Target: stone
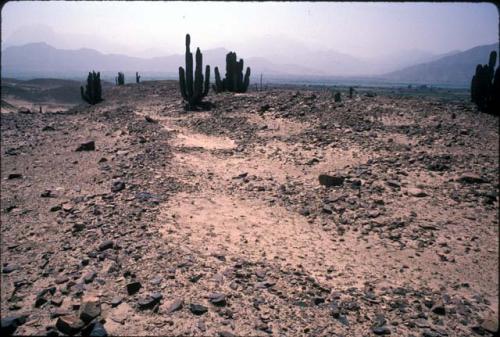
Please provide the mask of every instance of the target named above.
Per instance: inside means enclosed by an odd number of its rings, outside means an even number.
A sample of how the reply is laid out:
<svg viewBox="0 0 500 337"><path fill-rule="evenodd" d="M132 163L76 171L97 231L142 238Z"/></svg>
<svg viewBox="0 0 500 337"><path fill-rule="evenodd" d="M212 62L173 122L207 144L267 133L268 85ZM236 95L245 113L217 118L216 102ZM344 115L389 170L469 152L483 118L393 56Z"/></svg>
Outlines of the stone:
<svg viewBox="0 0 500 337"><path fill-rule="evenodd" d="M121 181L114 181L111 188L111 191L114 193L118 192L124 189L125 187L125 183Z"/></svg>
<svg viewBox="0 0 500 337"><path fill-rule="evenodd" d="M141 283L137 281L132 281L134 282L131 282L126 285L127 293L130 295L132 295L136 293L141 289L142 285Z"/></svg>
<svg viewBox="0 0 500 337"><path fill-rule="evenodd" d="M79 232L85 229L85 225L83 223L79 222L78 223L74 223L72 229L73 232Z"/></svg>
<svg viewBox="0 0 500 337"><path fill-rule="evenodd" d="M59 204L57 205L55 205L50 208L51 213L52 212L55 212L61 210L62 208L63 207Z"/></svg>
<svg viewBox="0 0 500 337"><path fill-rule="evenodd" d="M444 315L446 314L446 310L444 304L442 303L438 303L431 308L432 312L438 315Z"/></svg>
<svg viewBox="0 0 500 337"><path fill-rule="evenodd" d="M142 310L153 309L160 300L159 298L156 298L152 296L148 296L148 297L140 299L138 302L139 309Z"/></svg>
<svg viewBox="0 0 500 337"><path fill-rule="evenodd" d="M198 315L202 315L208 312L208 308L202 305L196 304L190 304L190 310L193 314Z"/></svg>
<svg viewBox="0 0 500 337"><path fill-rule="evenodd" d="M2 336L8 336L14 334L14 333L19 326L24 324L26 322L27 316L23 315L19 315L17 316L12 316L2 317L1 320L0 327L0 331Z"/></svg>
<svg viewBox="0 0 500 337"><path fill-rule="evenodd" d="M79 145L75 151L79 152L80 151L95 151L95 142L93 141L89 141L84 143L83 143Z"/></svg>
<svg viewBox="0 0 500 337"><path fill-rule="evenodd" d="M67 316L63 316L59 317L56 323L56 328L61 332L68 335L73 335L79 332L84 326L84 322L77 317L73 315L65 315Z"/></svg>
<svg viewBox="0 0 500 337"><path fill-rule="evenodd" d="M386 326L377 326L372 328L373 333L377 335L387 335L391 334L391 333L390 329Z"/></svg>
<svg viewBox="0 0 500 337"><path fill-rule="evenodd" d="M462 175L456 180L459 182L465 184L481 184L489 182L483 178L471 173L467 173Z"/></svg>
<svg viewBox="0 0 500 337"><path fill-rule="evenodd" d="M170 304L166 310L166 313L169 314L179 310L182 309L184 302L182 299L176 299Z"/></svg>
<svg viewBox="0 0 500 337"><path fill-rule="evenodd" d="M55 279L55 283L58 284L62 284L68 282L69 280L68 276L64 275L60 275Z"/></svg>
<svg viewBox="0 0 500 337"><path fill-rule="evenodd" d="M108 334L104 327L100 322L96 322L93 326L91 331L90 332L89 336L92 337L104 337L108 336Z"/></svg>
<svg viewBox="0 0 500 337"><path fill-rule="evenodd" d="M116 307L121 304L123 300L122 297L114 297L111 302L111 306L114 307Z"/></svg>
<svg viewBox="0 0 500 337"><path fill-rule="evenodd" d="M79 315L80 319L86 323L88 323L98 316L99 316L101 312L101 308L99 299L95 297L89 297L82 300L82 303L80 307L80 311Z"/></svg>
<svg viewBox="0 0 500 337"><path fill-rule="evenodd" d="M213 293L209 295L209 302L216 306L225 306L226 304L226 298L225 294L219 293Z"/></svg>
<svg viewBox="0 0 500 337"><path fill-rule="evenodd" d="M408 195L415 197L426 197L427 195L424 191L418 188L409 188L407 192L408 192Z"/></svg>
<svg viewBox="0 0 500 337"><path fill-rule="evenodd" d="M338 186L342 186L344 182L345 178L340 176L334 176L323 174L322 174L318 177L320 185L326 186L327 187Z"/></svg>
<svg viewBox="0 0 500 337"><path fill-rule="evenodd" d="M7 178L9 179L9 180L22 178L22 174L18 173L10 173Z"/></svg>
<svg viewBox="0 0 500 337"><path fill-rule="evenodd" d="M2 273L7 274L11 273L12 272L17 269L17 266L16 265L12 265L10 264L2 268Z"/></svg>
<svg viewBox="0 0 500 337"><path fill-rule="evenodd" d="M114 247L114 242L111 240L107 240L103 242L99 245L99 251L104 251L108 249L110 249Z"/></svg>
<svg viewBox="0 0 500 337"><path fill-rule="evenodd" d="M91 271L91 272L87 274L84 278L84 283L88 284L89 283L93 282L93 281L97 275L98 274L94 271Z"/></svg>
<svg viewBox="0 0 500 337"><path fill-rule="evenodd" d="M37 296L36 300L35 301L35 305L34 303L35 308L39 308L40 307L44 304L47 303L47 299L45 297L41 296Z"/></svg>
<svg viewBox="0 0 500 337"><path fill-rule="evenodd" d="M491 314L487 316L486 316L480 326L481 326L481 328L491 333L493 333L498 332L499 328L498 316Z"/></svg>

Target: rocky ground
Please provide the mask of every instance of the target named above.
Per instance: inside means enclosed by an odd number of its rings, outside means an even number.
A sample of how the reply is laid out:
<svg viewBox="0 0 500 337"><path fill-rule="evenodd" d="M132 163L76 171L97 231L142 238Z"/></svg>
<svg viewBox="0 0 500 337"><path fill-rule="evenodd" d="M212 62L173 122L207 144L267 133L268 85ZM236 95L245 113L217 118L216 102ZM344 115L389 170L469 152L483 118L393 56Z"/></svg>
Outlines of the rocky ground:
<svg viewBox="0 0 500 337"><path fill-rule="evenodd" d="M1 117L1 300L2 332L24 335L90 335L301 336L491 336L498 328L498 210L499 118L477 113L468 102L357 93L354 98L335 103L330 92L292 89L279 89L243 94L208 95L215 106L211 111L183 113L176 82L148 82L109 89L104 102L92 107L82 104L63 113L4 113Z"/></svg>

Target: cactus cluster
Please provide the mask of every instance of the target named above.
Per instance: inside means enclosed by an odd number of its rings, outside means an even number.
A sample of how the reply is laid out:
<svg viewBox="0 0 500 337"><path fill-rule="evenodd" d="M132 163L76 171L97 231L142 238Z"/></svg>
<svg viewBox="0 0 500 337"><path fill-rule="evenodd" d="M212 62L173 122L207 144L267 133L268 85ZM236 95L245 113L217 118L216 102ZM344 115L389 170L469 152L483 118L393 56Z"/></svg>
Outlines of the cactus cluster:
<svg viewBox="0 0 500 337"><path fill-rule="evenodd" d="M220 74L217 66L214 70L215 76L215 84L213 88L217 93L225 91L243 93L247 91L250 81L250 69L251 68L247 67L244 77L243 72L244 64L243 59L237 60L237 56L235 52L231 52L226 55L226 71L225 78L221 80Z"/></svg>
<svg viewBox="0 0 500 337"><path fill-rule="evenodd" d="M102 91L100 77L100 72L91 71L93 72L89 72L86 86L84 91L83 85L80 87L81 95L82 99L88 103L92 105L99 103L103 100L101 95Z"/></svg>
<svg viewBox="0 0 500 337"><path fill-rule="evenodd" d="M138 73L137 71L136 74L136 83L140 83L140 77L141 77Z"/></svg>
<svg viewBox="0 0 500 337"><path fill-rule="evenodd" d="M124 85L125 83L125 78L124 73L120 72L118 72L118 76L116 78L115 76L115 81L116 85Z"/></svg>
<svg viewBox="0 0 500 337"><path fill-rule="evenodd" d="M202 71L203 64L202 59L202 54L199 48L197 48L195 57L196 63L196 67L194 71L194 80L193 77L193 56L190 50L190 35L186 34L186 51L185 55L186 69L179 67L179 76L180 88L183 99L187 102L186 106L186 110L193 110L202 103L202 99L208 94L210 79L210 67L208 64L205 69L205 77L203 76Z"/></svg>
<svg viewBox="0 0 500 337"><path fill-rule="evenodd" d="M476 104L479 110L483 112L495 114L500 114L500 66L495 70L497 55L496 51L491 51L488 64L483 65L479 64L477 65L475 74L472 79L471 84L471 101Z"/></svg>

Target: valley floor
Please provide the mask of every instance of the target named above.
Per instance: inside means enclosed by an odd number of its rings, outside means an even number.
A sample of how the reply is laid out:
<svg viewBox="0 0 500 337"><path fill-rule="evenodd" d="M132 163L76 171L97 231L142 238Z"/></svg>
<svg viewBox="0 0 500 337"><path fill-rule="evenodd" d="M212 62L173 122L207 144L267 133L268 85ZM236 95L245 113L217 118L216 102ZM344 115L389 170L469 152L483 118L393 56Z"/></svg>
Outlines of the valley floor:
<svg viewBox="0 0 500 337"><path fill-rule="evenodd" d="M82 104L63 113L23 114L12 112L1 114L1 282L2 330L7 317L19 318L15 334L86 333L102 325L109 335L284 336L366 336L390 334L396 336L489 336L498 328L498 279L499 265L498 206L499 118L477 113L468 102L444 102L430 98L355 95L335 104L330 92L284 89L238 94L208 95L216 107L210 111L184 113L176 82L165 81L110 88L103 103L90 107ZM326 187L319 183L319 174L335 176L336 186ZM95 141L95 150L75 151L80 144Z"/></svg>

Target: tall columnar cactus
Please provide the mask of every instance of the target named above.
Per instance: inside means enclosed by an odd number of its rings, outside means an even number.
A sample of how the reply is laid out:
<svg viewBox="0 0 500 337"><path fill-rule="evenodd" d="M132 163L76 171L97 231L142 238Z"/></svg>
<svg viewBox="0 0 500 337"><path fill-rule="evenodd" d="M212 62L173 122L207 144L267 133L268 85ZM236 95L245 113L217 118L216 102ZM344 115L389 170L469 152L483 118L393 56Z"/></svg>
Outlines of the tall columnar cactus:
<svg viewBox="0 0 500 337"><path fill-rule="evenodd" d="M118 85L124 85L125 83L125 78L124 73L120 72L118 72L118 76L115 78L117 86Z"/></svg>
<svg viewBox="0 0 500 337"><path fill-rule="evenodd" d="M85 91L83 86L80 87L81 95L82 99L88 103L92 105L96 104L103 101L102 96L102 91L100 77L100 72L95 73L95 71L89 72L85 89Z"/></svg>
<svg viewBox="0 0 500 337"><path fill-rule="evenodd" d="M188 33L186 36L186 55L185 53L186 71L183 67L179 67L179 75L180 89L183 99L187 102L186 109L191 111L201 104L203 98L208 94L210 81L210 67L208 64L205 69L205 77L203 76L202 71L203 66L202 55L199 48L197 48L195 57L196 63L196 67L194 71L194 80L193 77L193 56L190 50L190 36Z"/></svg>
<svg viewBox="0 0 500 337"><path fill-rule="evenodd" d="M136 83L140 83L140 77L141 77L138 73L137 71L136 74Z"/></svg>
<svg viewBox="0 0 500 337"><path fill-rule="evenodd" d="M500 102L499 104L500 96L500 77L499 66L495 72L495 69L497 54L495 50L490 53L488 64L483 65L477 64L476 71L471 81L471 101L476 104L480 111L495 114L500 114Z"/></svg>
<svg viewBox="0 0 500 337"><path fill-rule="evenodd" d="M221 82L218 67L215 67L216 84L215 84L216 92L228 91L242 93L247 91L250 81L250 67L247 67L244 77L243 72L244 64L243 59L237 60L237 56L235 52L231 52L226 55L226 72L225 77Z"/></svg>

